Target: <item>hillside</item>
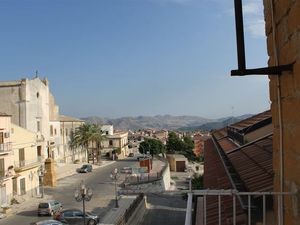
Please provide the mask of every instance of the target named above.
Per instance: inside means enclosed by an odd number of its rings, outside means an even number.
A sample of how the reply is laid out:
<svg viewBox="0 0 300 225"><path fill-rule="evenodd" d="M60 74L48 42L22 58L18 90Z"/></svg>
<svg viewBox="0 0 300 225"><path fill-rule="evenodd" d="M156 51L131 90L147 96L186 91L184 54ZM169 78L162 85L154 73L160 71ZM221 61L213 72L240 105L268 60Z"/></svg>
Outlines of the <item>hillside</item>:
<svg viewBox="0 0 300 225"><path fill-rule="evenodd" d="M149 116L128 117L124 117L115 119L103 118L95 116L91 117L81 118L87 122L98 124L113 124L115 129L128 130L134 130L147 128L175 130L181 127L200 126L206 123L214 121L215 120L207 119L202 117L194 116L182 116L160 115L151 117Z"/></svg>
<svg viewBox="0 0 300 225"><path fill-rule="evenodd" d="M210 131L215 129L219 129L223 127L225 127L229 125L240 121L244 119L248 118L252 116L251 114L246 114L241 116L235 117L231 117L221 118L216 121L203 124L199 126L194 126L182 127L177 130L186 131L195 131L199 130L204 131Z"/></svg>

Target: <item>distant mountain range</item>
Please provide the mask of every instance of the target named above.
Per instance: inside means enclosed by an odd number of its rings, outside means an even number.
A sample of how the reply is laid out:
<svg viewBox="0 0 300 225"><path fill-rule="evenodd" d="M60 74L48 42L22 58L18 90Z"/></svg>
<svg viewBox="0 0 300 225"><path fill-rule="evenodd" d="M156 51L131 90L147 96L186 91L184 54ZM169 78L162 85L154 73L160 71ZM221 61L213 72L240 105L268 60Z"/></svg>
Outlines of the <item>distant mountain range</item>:
<svg viewBox="0 0 300 225"><path fill-rule="evenodd" d="M222 128L234 123L236 123L244 119L248 118L252 116L252 114L246 114L241 116L235 117L229 117L217 119L217 121L210 122L203 124L199 126L192 126L182 127L178 128L178 130L183 131L209 131Z"/></svg>
<svg viewBox="0 0 300 225"><path fill-rule="evenodd" d="M101 125L106 124L112 124L115 129L126 130L135 130L148 128L157 129L179 130L186 131L203 130L208 131L212 129L217 129L228 125L228 124L236 122L251 116L252 115L248 114L237 117L229 117L217 119L209 119L201 117L195 116L175 116L167 115L147 116L129 117L125 117L114 119L106 118L95 116L83 118L82 119L87 122Z"/></svg>

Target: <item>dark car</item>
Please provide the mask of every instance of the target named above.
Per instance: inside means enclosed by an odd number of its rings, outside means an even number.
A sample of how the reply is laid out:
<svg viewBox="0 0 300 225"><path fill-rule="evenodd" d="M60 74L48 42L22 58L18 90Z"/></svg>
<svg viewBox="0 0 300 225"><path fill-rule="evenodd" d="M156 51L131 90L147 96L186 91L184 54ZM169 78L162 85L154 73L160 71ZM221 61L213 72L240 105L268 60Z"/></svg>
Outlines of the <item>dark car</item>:
<svg viewBox="0 0 300 225"><path fill-rule="evenodd" d="M92 165L88 164L84 164L83 166L82 164L82 167L77 169L78 174L79 173L83 173L92 172Z"/></svg>
<svg viewBox="0 0 300 225"><path fill-rule="evenodd" d="M137 159L139 161L144 160L152 158L151 157L147 155L143 156L138 156Z"/></svg>
<svg viewBox="0 0 300 225"><path fill-rule="evenodd" d="M57 201L53 200L48 200L50 201L44 202L39 203L38 208L38 216L45 215L53 215L58 212L62 210L62 208L63 208L61 203Z"/></svg>
<svg viewBox="0 0 300 225"><path fill-rule="evenodd" d="M64 223L75 225L76 224L83 224L84 219L84 215L82 211L78 209L67 209L69 210L64 210L55 216L55 219ZM88 212L86 212L85 219L86 222L84 223L87 225L95 225L99 223L99 218L98 216Z"/></svg>

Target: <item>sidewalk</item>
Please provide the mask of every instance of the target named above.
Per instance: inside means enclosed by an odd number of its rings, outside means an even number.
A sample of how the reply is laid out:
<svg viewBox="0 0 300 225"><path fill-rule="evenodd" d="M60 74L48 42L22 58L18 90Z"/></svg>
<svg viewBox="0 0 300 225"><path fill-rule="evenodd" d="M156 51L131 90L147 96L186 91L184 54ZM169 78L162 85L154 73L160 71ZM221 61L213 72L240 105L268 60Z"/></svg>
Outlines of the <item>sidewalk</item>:
<svg viewBox="0 0 300 225"><path fill-rule="evenodd" d="M11 205L11 210L8 214L4 216L9 216L14 215L21 212L27 211L37 206L40 202L44 202L47 200L51 199L53 197L50 195L44 194L44 198L39 197L41 196L36 196L32 197L27 195L23 196L17 196L17 198L20 202L19 204L15 204ZM77 173L76 169L80 167L84 164L87 164L85 163L73 164L57 163L56 167L57 179L58 182L62 179L66 177L71 176ZM116 162L117 161L111 161L103 160L102 162L101 160L101 165L93 165L93 170L94 170L107 166Z"/></svg>

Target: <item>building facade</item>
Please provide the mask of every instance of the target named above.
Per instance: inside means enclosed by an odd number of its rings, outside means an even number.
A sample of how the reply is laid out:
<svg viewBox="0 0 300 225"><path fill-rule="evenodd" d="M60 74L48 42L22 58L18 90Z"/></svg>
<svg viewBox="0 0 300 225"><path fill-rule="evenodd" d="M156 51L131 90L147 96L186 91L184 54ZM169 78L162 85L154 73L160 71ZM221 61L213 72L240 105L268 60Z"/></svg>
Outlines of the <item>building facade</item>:
<svg viewBox="0 0 300 225"><path fill-rule="evenodd" d="M300 218L300 206L299 208L300 197L299 193L300 187L300 178L299 174L300 168L300 141L299 137L300 133L300 119L299 115L300 105L300 39L300 1L283 1L285 0L272 1L264 0L264 12L266 25L265 29L267 38L267 49L269 57L269 66L287 65L293 63L293 71L288 71L284 72L279 76L269 76L270 81L269 86L274 132L273 146L274 150L273 160L274 164L274 187L275 191L286 192L297 192L294 198L284 198L284 205L281 211L283 211L284 224L289 225L294 225L299 224Z"/></svg>
<svg viewBox="0 0 300 225"><path fill-rule="evenodd" d="M87 157L86 152L85 150L79 147L80 148L72 148L70 147L70 143L72 136L75 131L76 128L80 126L84 123L84 121L79 119L68 116L62 115L60 115L59 118L60 127L59 131L60 135L60 144L59 148L60 152L60 160L66 163L71 163L75 161L76 160L83 161L87 161Z"/></svg>
<svg viewBox="0 0 300 225"><path fill-rule="evenodd" d="M13 178L13 195L27 195L32 197L39 196L40 192L39 189L40 185L39 176L39 170L43 164L42 158L39 154L36 149L37 142L36 141L36 134L12 123L11 128L11 138L14 156L14 166L15 174Z"/></svg>
<svg viewBox="0 0 300 225"><path fill-rule="evenodd" d="M53 97L49 91L49 84L47 79L42 80L37 77L32 79L23 79L18 81L6 82L0 82L0 107L2 111L12 116L11 119L13 123L36 134L36 139L38 143L36 148L42 158L47 158L51 153L48 146L50 139L50 116L55 117L55 113L58 109L54 102Z"/></svg>
<svg viewBox="0 0 300 225"><path fill-rule="evenodd" d="M105 138L102 143L102 154L104 154L108 156L110 158L115 159L116 156L120 159L124 158L129 155L128 142L128 132L116 132L112 134L105 135Z"/></svg>
<svg viewBox="0 0 300 225"><path fill-rule="evenodd" d="M0 206L2 206L10 203L10 201L13 196L13 186L12 179L14 175L14 158L11 137L11 116L4 113L0 113Z"/></svg>

